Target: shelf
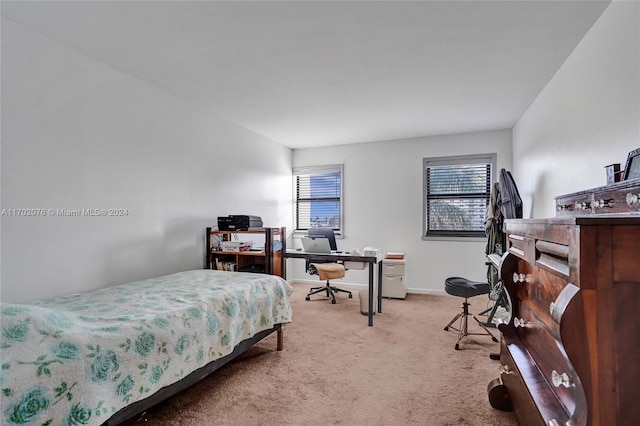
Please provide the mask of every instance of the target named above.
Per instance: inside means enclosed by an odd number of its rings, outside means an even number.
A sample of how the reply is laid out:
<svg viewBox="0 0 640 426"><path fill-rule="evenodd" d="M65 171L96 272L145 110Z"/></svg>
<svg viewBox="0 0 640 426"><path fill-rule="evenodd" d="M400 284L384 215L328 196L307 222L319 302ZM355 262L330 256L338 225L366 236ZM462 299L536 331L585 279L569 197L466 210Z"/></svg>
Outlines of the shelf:
<svg viewBox="0 0 640 426"><path fill-rule="evenodd" d="M215 269L216 260L224 261L226 263L233 263L235 270L244 270L244 271L265 273L285 277L285 261L283 253L286 249L286 228L267 228L263 227L257 228L250 228L246 230L214 230L209 227L206 230L206 244L207 254L205 258L205 269ZM235 235L260 235L260 239L264 238L264 250L234 251L224 251L212 250L214 241L213 236L216 236L223 241L232 241ZM262 244L261 240L258 244Z"/></svg>
<svg viewBox="0 0 640 426"><path fill-rule="evenodd" d="M213 255L229 255L250 256L265 256L265 252L263 251L244 251L240 252L226 251L211 251L212 256Z"/></svg>
<svg viewBox="0 0 640 426"><path fill-rule="evenodd" d="M279 231L280 228L266 228L262 227L260 228L250 228L246 230L210 230L209 232L212 234L256 234L265 233L269 229L273 231ZM206 228L209 229L211 228Z"/></svg>

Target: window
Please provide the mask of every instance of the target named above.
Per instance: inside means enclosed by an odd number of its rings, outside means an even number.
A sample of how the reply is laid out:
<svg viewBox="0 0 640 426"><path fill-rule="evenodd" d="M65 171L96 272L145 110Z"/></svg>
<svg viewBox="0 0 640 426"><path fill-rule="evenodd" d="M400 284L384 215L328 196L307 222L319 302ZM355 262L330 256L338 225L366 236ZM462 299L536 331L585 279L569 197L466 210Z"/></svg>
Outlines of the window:
<svg viewBox="0 0 640 426"><path fill-rule="evenodd" d="M294 218L296 231L303 231L313 227L324 227L331 228L339 234L342 229L342 219L343 165L332 165L330 166L304 167L293 169L294 183Z"/></svg>
<svg viewBox="0 0 640 426"><path fill-rule="evenodd" d="M486 211L490 198L491 184L495 166L496 154L432 158L423 158L424 174L424 233L425 237L485 237L484 224Z"/></svg>

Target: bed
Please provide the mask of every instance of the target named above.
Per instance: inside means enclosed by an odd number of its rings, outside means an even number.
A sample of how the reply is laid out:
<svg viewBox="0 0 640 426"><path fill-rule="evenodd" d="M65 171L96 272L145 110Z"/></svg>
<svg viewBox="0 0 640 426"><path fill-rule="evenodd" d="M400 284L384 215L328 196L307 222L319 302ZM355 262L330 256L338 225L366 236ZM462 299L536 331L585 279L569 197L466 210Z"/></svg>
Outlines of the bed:
<svg viewBox="0 0 640 426"><path fill-rule="evenodd" d="M204 270L183 272L80 294L22 304L1 304L1 355L0 386L2 390L0 424L83 425L119 424L130 420L164 399L186 388L222 366L273 332L278 332L278 350L282 350L282 325L291 322L292 313L289 298L292 288L284 279L274 275Z"/></svg>

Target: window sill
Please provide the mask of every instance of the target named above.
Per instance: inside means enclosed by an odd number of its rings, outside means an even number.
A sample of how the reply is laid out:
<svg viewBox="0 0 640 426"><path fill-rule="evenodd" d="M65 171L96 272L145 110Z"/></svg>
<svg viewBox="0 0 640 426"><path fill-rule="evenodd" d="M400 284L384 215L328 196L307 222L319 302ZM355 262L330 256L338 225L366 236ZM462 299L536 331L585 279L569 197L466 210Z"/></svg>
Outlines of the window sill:
<svg viewBox="0 0 640 426"><path fill-rule="evenodd" d="M486 242L488 237L465 237L443 236L422 236L422 241L442 241L465 242Z"/></svg>
<svg viewBox="0 0 640 426"><path fill-rule="evenodd" d="M292 238L297 239L304 238L302 237L307 237L307 231L294 231L292 234ZM335 232L335 238L338 239L343 239L344 237L342 233L339 233Z"/></svg>

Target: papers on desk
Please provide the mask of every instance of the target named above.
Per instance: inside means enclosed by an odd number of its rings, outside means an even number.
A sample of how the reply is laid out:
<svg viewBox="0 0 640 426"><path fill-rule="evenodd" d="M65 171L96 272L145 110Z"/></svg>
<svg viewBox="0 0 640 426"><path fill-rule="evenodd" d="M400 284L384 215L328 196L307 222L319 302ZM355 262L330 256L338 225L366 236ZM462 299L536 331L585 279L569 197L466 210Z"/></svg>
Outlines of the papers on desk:
<svg viewBox="0 0 640 426"><path fill-rule="evenodd" d="M366 247L363 249L365 257L366 256L377 256L379 251L379 250L373 247Z"/></svg>

